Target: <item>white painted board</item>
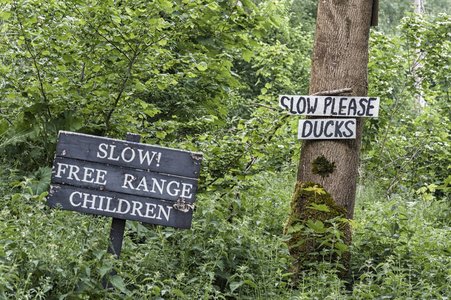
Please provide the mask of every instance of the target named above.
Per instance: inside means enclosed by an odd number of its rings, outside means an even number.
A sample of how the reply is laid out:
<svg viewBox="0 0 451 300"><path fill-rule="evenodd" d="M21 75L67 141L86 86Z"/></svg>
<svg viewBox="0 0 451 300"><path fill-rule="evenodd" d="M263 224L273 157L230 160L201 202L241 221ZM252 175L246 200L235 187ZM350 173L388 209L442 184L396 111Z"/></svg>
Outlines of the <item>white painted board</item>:
<svg viewBox="0 0 451 300"><path fill-rule="evenodd" d="M304 139L308 140L315 139L356 139L356 119L348 119L340 118L338 119L308 119L299 121L298 139Z"/></svg>
<svg viewBox="0 0 451 300"><path fill-rule="evenodd" d="M376 97L331 96L307 96L285 95L279 95L279 106L291 114L296 115L319 116L352 117L378 117L380 98Z"/></svg>

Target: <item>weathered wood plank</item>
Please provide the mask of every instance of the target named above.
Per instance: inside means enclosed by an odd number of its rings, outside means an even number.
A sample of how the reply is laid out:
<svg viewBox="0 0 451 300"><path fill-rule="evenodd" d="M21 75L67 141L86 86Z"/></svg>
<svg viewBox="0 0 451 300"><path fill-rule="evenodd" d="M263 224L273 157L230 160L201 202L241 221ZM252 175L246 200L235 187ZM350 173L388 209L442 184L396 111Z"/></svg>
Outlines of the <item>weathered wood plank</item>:
<svg viewBox="0 0 451 300"><path fill-rule="evenodd" d="M56 151L56 156L71 158L112 165L128 167L156 172L182 176L193 178L198 178L200 170L202 155L201 153L185 151L121 140L94 136L70 132L60 131Z"/></svg>
<svg viewBox="0 0 451 300"><path fill-rule="evenodd" d="M52 173L51 183L65 184L75 186L120 193L129 194L172 201L176 201L180 198L184 198L186 202L192 203L195 199L195 195L197 188L197 180L195 179L145 171L127 167L122 167L62 157L55 157Z"/></svg>
<svg viewBox="0 0 451 300"><path fill-rule="evenodd" d="M190 229L193 211L184 212L174 209L174 203L167 201L152 198L121 194L110 192L58 184L51 184L47 205L51 207L91 214L101 215L116 218L136 221L178 228Z"/></svg>
<svg viewBox="0 0 451 300"><path fill-rule="evenodd" d="M365 97L343 96L307 96L285 95L279 95L279 106L291 114L296 115L319 116L350 117L378 117L380 98L376 97Z"/></svg>
<svg viewBox="0 0 451 300"><path fill-rule="evenodd" d="M308 119L299 121L298 138L299 139L309 140L314 139L355 139L356 135L356 119L341 119Z"/></svg>

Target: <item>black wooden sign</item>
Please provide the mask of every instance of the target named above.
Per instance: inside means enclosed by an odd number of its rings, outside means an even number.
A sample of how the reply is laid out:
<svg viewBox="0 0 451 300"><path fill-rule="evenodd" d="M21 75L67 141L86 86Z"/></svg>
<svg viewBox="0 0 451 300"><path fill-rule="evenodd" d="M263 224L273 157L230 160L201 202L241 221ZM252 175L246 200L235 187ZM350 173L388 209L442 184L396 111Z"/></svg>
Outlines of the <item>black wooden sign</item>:
<svg viewBox="0 0 451 300"><path fill-rule="evenodd" d="M53 167L50 191L47 205L51 207L59 207L63 209L155 224L180 228L190 228L193 208L202 157L201 153L173 149L126 141L69 132L60 131L57 146Z"/></svg>

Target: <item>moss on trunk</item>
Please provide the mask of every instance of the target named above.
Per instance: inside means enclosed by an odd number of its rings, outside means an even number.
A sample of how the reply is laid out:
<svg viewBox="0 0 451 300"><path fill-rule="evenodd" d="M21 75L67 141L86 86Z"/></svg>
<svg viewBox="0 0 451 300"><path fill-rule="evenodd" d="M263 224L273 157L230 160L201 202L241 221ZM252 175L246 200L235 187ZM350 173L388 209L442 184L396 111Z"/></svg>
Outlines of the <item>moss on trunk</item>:
<svg viewBox="0 0 451 300"><path fill-rule="evenodd" d="M338 262L345 267L338 271L341 277L345 277L350 261L350 254L346 247L351 244L352 237L351 228L346 220L347 210L342 206L336 206L331 194L324 190L320 184L312 182L297 182L291 202L290 214L284 230L284 234L291 234L291 238L287 243L292 257L296 259L294 273L294 278L298 277L299 272L305 269L308 262L321 262L324 258L324 254L323 250L328 250L328 259L334 262ZM341 233L339 240L334 238L331 228L335 225Z"/></svg>
<svg viewBox="0 0 451 300"><path fill-rule="evenodd" d="M324 155L322 155L313 160L312 163L312 174L320 175L323 179L333 173L336 167L335 162L330 162L326 159Z"/></svg>

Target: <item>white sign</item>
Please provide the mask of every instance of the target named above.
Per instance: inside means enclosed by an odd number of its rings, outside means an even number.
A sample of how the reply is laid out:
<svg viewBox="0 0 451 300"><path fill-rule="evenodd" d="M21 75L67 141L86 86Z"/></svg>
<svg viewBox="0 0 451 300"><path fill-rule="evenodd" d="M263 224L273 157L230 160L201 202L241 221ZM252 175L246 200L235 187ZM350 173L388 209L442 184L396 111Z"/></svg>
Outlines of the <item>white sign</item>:
<svg viewBox="0 0 451 300"><path fill-rule="evenodd" d="M341 119L308 119L299 121L299 125L298 138L301 139L356 139L356 119Z"/></svg>
<svg viewBox="0 0 451 300"><path fill-rule="evenodd" d="M353 117L378 117L380 98L376 97L356 97L334 96L306 96L284 95L279 95L279 106L284 109L289 111L290 114L298 115L319 116Z"/></svg>

